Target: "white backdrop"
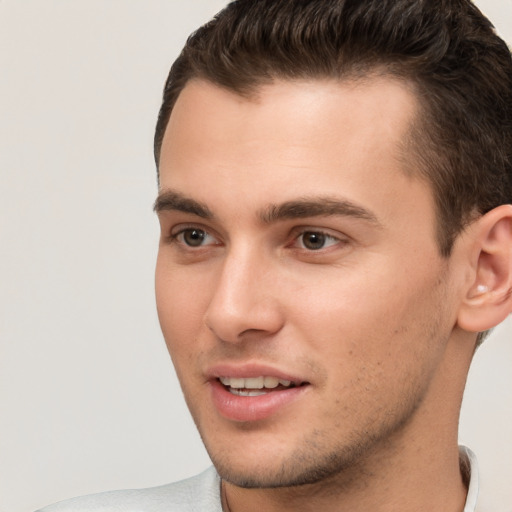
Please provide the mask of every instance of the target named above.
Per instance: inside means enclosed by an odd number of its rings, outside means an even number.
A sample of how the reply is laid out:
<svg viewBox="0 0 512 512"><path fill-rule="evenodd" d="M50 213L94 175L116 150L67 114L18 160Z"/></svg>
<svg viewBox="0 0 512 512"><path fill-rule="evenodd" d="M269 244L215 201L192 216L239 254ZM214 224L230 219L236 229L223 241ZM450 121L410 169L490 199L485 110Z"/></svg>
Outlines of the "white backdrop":
<svg viewBox="0 0 512 512"><path fill-rule="evenodd" d="M157 220L150 209L157 190L152 155L152 137L164 79L187 35L224 5L222 0L0 0L0 503L0 512L25 512L67 497L110 489L157 485L193 474L210 464L187 412L158 327L153 298L153 272L158 233ZM470 378L461 421L461 439L478 453L493 512L512 512L512 323L510 318L479 351ZM506 40L512 41L512 0L481 0L477 3L492 18Z"/></svg>

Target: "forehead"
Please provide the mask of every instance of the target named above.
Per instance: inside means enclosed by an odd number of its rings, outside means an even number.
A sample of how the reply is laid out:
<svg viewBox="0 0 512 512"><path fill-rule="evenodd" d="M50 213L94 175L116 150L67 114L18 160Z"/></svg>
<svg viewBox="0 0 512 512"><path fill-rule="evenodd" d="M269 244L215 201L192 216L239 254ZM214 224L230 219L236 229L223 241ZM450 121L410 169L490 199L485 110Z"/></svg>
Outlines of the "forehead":
<svg viewBox="0 0 512 512"><path fill-rule="evenodd" d="M386 77L339 82L330 80L282 81L260 87L253 96L247 98L204 81L192 81L184 88L172 112L163 140L160 164L161 189L171 188L206 203L216 200L219 204L232 201L233 192L245 198L245 205L260 208L263 201L278 203L313 194L326 196L338 193L360 204L380 198L388 199L388 210L399 194L408 195L408 187L414 183L404 153L405 141L418 108L417 101L408 83Z"/></svg>
<svg viewBox="0 0 512 512"><path fill-rule="evenodd" d="M188 83L178 98L171 115L163 140L161 165L165 167L168 160L178 157L181 149L187 149L193 144L196 150L203 148L213 151L229 142L233 144L232 156L238 150L248 149L236 145L249 140L265 142L269 151L279 145L279 151L307 142L308 147L315 145L319 149L342 142L362 148L377 139L400 145L417 110L417 103L409 83L387 76L343 81L325 80L293 81L280 81L261 86L248 98L204 81L194 80Z"/></svg>

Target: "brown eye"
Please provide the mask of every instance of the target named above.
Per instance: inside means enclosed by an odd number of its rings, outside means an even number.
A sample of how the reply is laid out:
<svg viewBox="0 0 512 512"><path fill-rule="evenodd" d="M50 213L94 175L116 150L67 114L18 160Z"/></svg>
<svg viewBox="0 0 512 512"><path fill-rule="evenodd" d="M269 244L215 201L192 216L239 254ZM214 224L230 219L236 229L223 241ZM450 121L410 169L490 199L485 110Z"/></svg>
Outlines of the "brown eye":
<svg viewBox="0 0 512 512"><path fill-rule="evenodd" d="M207 233L205 231L198 229L186 229L179 234L179 238L187 245L191 247L198 247L202 245L207 237Z"/></svg>
<svg viewBox="0 0 512 512"><path fill-rule="evenodd" d="M326 240L328 237L324 234L320 232L304 232L301 236L302 241L302 245L307 249L312 250L317 250L321 249L325 246Z"/></svg>

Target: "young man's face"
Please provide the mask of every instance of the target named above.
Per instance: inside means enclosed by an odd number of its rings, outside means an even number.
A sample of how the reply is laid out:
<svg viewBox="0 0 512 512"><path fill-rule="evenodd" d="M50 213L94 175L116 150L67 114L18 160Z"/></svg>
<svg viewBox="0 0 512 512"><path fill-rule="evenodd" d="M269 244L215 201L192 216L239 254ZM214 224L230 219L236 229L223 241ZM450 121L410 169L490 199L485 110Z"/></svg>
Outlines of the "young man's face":
<svg viewBox="0 0 512 512"><path fill-rule="evenodd" d="M457 318L451 265L440 257L435 238L435 212L430 189L407 168L401 144L417 108L413 94L399 82L383 78L364 83L280 82L262 88L251 101L202 81L188 84L177 101L164 138L160 167L160 197L158 208L162 231L156 274L157 303L162 329L189 407L212 459L223 478L242 486L291 485L315 481L355 465L381 452L416 442L436 427L427 423L442 420L438 396L445 383L444 363L447 341Z"/></svg>

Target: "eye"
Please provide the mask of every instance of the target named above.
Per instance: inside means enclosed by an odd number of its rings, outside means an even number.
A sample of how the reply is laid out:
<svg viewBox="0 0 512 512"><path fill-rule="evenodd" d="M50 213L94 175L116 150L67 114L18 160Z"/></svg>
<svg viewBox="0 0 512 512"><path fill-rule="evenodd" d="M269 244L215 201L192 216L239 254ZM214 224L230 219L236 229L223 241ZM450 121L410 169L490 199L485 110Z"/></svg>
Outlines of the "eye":
<svg viewBox="0 0 512 512"><path fill-rule="evenodd" d="M217 240L205 230L196 228L186 228L173 235L173 238L177 241L189 247L199 247L209 245L215 245L217 242Z"/></svg>
<svg viewBox="0 0 512 512"><path fill-rule="evenodd" d="M340 243L340 240L332 236L327 234L320 231L304 231L297 237L296 241L299 247L305 249L312 251L320 250L333 245Z"/></svg>

